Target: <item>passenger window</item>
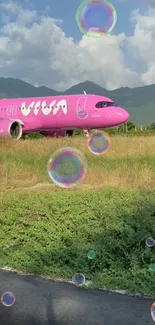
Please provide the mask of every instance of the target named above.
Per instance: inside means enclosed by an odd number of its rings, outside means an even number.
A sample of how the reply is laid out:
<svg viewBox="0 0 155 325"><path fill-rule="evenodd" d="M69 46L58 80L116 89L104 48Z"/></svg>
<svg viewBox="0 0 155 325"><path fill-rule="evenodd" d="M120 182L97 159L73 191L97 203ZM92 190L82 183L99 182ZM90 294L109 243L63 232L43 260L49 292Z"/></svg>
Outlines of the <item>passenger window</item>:
<svg viewBox="0 0 155 325"><path fill-rule="evenodd" d="M105 102L101 101L103 102L99 102L94 106L97 108L105 108L111 106L116 106L114 102Z"/></svg>
<svg viewBox="0 0 155 325"><path fill-rule="evenodd" d="M99 102L94 106L97 108L102 108L103 107L103 103L105 102Z"/></svg>
<svg viewBox="0 0 155 325"><path fill-rule="evenodd" d="M118 106L113 102L108 102L108 106Z"/></svg>
<svg viewBox="0 0 155 325"><path fill-rule="evenodd" d="M94 106L97 108L103 108L108 106L108 102L105 102L101 101L103 102L99 102Z"/></svg>

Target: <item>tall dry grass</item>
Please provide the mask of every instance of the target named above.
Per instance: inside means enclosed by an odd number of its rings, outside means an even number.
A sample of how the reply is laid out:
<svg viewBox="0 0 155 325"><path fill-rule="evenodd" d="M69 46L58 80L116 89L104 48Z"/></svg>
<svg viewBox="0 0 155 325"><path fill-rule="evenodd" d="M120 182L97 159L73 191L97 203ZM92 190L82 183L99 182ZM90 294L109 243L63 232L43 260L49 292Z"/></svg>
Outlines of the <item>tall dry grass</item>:
<svg viewBox="0 0 155 325"><path fill-rule="evenodd" d="M43 186L48 186L55 191L55 187L48 177L46 165L50 155L54 150L65 145L73 146L80 149L86 156L88 160L88 173L86 178L80 189L98 188L110 186L116 187L141 188L155 190L155 136L145 137L131 137L117 136L112 138L112 142L110 150L101 156L95 156L87 149L87 138L81 137L68 138L50 139L46 138L35 140L21 140L16 142L9 138L0 138L0 167L1 190L4 191L9 190L16 191L35 186L40 188Z"/></svg>

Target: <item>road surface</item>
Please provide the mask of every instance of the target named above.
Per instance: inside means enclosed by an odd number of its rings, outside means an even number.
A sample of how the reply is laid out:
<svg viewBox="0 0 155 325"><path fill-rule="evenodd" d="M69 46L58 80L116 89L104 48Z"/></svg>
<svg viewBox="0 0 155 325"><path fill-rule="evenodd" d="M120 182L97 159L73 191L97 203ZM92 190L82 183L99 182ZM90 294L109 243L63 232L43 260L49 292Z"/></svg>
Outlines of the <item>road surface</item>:
<svg viewBox="0 0 155 325"><path fill-rule="evenodd" d="M0 297L4 292L11 291L16 296L16 303L11 307L5 307L1 302L0 307L0 324L5 325L153 325L154 323L151 318L150 313L150 307L154 299L150 299L135 297L130 297L116 293L95 290L91 290L75 287L73 284L54 282L52 280L40 278L35 276L19 275L13 272L0 271Z"/></svg>

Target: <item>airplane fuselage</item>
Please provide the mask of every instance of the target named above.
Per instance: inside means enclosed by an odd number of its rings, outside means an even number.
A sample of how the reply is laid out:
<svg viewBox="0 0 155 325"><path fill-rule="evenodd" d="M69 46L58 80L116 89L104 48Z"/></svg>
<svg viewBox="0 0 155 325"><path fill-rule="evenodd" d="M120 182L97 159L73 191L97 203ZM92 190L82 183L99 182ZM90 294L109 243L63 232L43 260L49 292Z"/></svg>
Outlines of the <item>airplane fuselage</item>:
<svg viewBox="0 0 155 325"><path fill-rule="evenodd" d="M121 124L128 120L129 116L128 112L114 104L113 101L106 97L94 95L65 95L61 96L22 98L6 99L0 100L0 135L6 135L6 129L10 122L15 121L21 125L23 134L28 132L43 131L55 129L92 129L116 126Z"/></svg>

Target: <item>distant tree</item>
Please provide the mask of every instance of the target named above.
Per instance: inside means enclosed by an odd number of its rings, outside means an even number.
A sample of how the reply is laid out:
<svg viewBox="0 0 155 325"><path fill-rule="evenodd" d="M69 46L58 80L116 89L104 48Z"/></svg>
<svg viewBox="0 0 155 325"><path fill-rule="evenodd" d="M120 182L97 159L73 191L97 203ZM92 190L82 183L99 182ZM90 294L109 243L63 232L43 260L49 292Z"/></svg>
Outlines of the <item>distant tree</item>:
<svg viewBox="0 0 155 325"><path fill-rule="evenodd" d="M125 129L125 125L123 124L119 126L118 129L119 134L120 133L124 132Z"/></svg>
<svg viewBox="0 0 155 325"><path fill-rule="evenodd" d="M103 129L100 129L111 135L113 134L117 134L118 130L118 128L107 128Z"/></svg>
<svg viewBox="0 0 155 325"><path fill-rule="evenodd" d="M135 130L136 126L137 125L133 122L127 122L128 131Z"/></svg>
<svg viewBox="0 0 155 325"><path fill-rule="evenodd" d="M134 130L134 132L136 128L136 124L134 122L130 122L130 121L126 123L125 123L118 127L118 132L123 132L124 133L125 132Z"/></svg>
<svg viewBox="0 0 155 325"><path fill-rule="evenodd" d="M152 124L151 122L150 129L151 130L155 130L155 122L153 122Z"/></svg>

